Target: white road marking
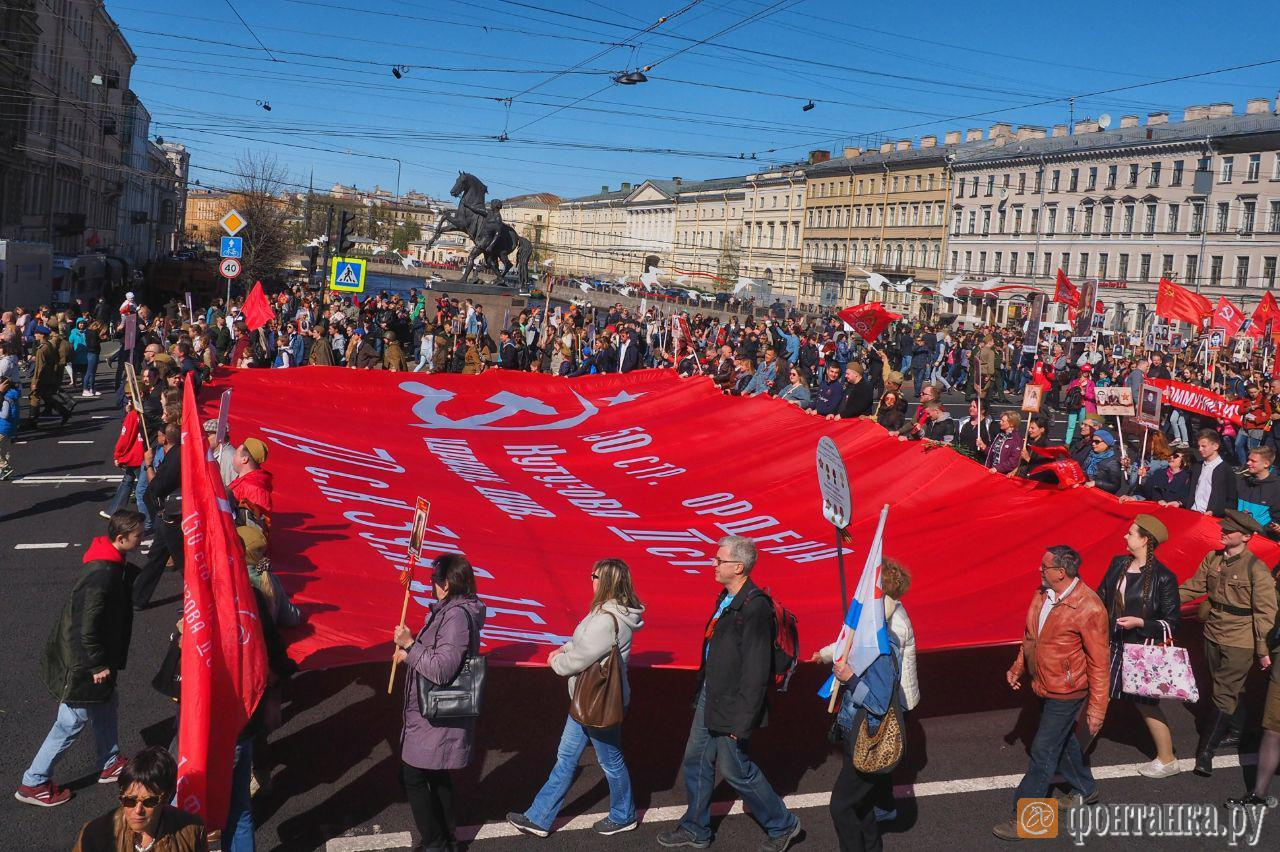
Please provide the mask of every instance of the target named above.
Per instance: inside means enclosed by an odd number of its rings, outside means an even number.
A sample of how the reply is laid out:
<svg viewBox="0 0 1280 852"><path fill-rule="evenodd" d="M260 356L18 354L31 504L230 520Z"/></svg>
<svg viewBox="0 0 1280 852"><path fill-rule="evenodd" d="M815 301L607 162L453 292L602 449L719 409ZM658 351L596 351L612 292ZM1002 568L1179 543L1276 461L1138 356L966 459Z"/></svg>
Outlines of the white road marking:
<svg viewBox="0 0 1280 852"><path fill-rule="evenodd" d="M91 415L91 419L97 420L108 419L110 415Z"/></svg>
<svg viewBox="0 0 1280 852"><path fill-rule="evenodd" d="M61 440L56 443L61 444L91 444L95 442L91 440Z"/></svg>
<svg viewBox="0 0 1280 852"><path fill-rule="evenodd" d="M61 484L81 484L99 482L120 482L121 474L93 475L71 475L36 476L23 476L12 481L16 484L40 485Z"/></svg>
<svg viewBox="0 0 1280 852"><path fill-rule="evenodd" d="M69 543L65 542L59 543L19 543L14 546L15 550L58 549L66 548Z"/></svg>
<svg viewBox="0 0 1280 852"><path fill-rule="evenodd" d="M1016 788L1023 778L1022 774L1003 775L899 785L894 788L895 796L902 799ZM327 841L325 852L368 852L412 847L412 835L408 832L336 838ZM518 836L522 833L504 821L469 827L461 827L456 831L459 839L476 841ZM783 797L784 804L791 810L828 807L831 795L829 791L797 794ZM685 805L652 808L637 813L643 823L677 822L685 813ZM1093 776L1099 780L1140 776L1138 762L1115 765L1092 767ZM577 816L557 826L555 832L590 830L600 819L608 816L608 812ZM1256 764L1257 755L1232 755L1217 756L1212 763L1216 770ZM712 815L739 815L744 813L742 801L712 803ZM1188 773L1194 766L1194 758L1179 760L1181 770Z"/></svg>

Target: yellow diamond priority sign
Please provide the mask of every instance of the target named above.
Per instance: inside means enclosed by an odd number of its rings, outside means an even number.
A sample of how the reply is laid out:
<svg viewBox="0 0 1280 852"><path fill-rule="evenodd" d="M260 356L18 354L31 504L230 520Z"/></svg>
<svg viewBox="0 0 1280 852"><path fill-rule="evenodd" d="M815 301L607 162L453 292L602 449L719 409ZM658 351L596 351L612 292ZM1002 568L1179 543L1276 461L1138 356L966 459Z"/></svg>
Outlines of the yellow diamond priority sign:
<svg viewBox="0 0 1280 852"><path fill-rule="evenodd" d="M247 224L247 220L236 210L232 208L220 221L221 226L229 236L234 236L240 232Z"/></svg>

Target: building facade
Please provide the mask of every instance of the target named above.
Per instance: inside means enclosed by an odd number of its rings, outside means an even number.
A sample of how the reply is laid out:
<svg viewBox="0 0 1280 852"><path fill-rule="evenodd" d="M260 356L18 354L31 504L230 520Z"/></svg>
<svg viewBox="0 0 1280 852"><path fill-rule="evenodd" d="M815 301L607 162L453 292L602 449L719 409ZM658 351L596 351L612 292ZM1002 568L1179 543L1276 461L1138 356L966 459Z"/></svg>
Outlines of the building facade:
<svg viewBox="0 0 1280 852"><path fill-rule="evenodd" d="M563 200L557 208L551 224L548 261L554 274L572 275L615 276L634 270L627 269L626 257L622 250L625 226L624 202L632 190L630 183L623 183L617 191L603 185L601 193Z"/></svg>
<svg viewBox="0 0 1280 852"><path fill-rule="evenodd" d="M676 275L691 277L701 289L710 289L715 279L722 280L721 289L736 282L739 271L743 239L744 214L747 202L747 185L744 176L693 182L675 181L674 244L657 257L668 257L669 261L657 265Z"/></svg>
<svg viewBox="0 0 1280 852"><path fill-rule="evenodd" d="M216 243L217 237L224 232L219 222L226 213L234 207L234 197L229 193L219 190L195 188L187 192L185 219L185 237L194 244L210 246Z"/></svg>
<svg viewBox="0 0 1280 852"><path fill-rule="evenodd" d="M1021 133L978 151L958 153L950 212L946 271L971 283L999 278L1002 283L1031 284L1051 293L1058 268L1075 281L1098 279L1109 326L1139 329L1152 317L1157 283L1163 277L1195 289L1215 300L1220 295L1253 305L1263 289L1275 289L1280 248L1280 105L1254 98L1240 115L1227 103L1186 108L1180 121L1170 123L1168 113L1149 113L1144 124L1135 115L1122 116L1116 129L1105 129L1090 119L1044 132ZM949 302L942 309L959 311L963 306ZM1060 305L1050 319L1060 319Z"/></svg>
<svg viewBox="0 0 1280 852"><path fill-rule="evenodd" d="M753 292L767 292L791 302L798 301L802 268L802 236L806 190L805 163L780 167L745 177L745 199L739 252L739 275L750 279L755 285Z"/></svg>
<svg viewBox="0 0 1280 852"><path fill-rule="evenodd" d="M31 84L34 56L40 33L34 0L7 0L0 8L0 238L16 238L20 236L27 169L27 132L32 99Z"/></svg>
<svg viewBox="0 0 1280 852"><path fill-rule="evenodd" d="M21 238L50 242L58 253L75 254L87 249L109 249L116 243L120 206L125 187L123 180L125 97L135 56L101 0L57 0L37 5L39 35L32 61L31 100L25 146L26 165Z"/></svg>
<svg viewBox="0 0 1280 852"><path fill-rule="evenodd" d="M502 216L505 222L513 227L518 235L528 240L533 245L534 261L540 263L545 258L550 256L549 245L551 224L561 202L559 197L550 193L536 193L517 196L503 201Z"/></svg>

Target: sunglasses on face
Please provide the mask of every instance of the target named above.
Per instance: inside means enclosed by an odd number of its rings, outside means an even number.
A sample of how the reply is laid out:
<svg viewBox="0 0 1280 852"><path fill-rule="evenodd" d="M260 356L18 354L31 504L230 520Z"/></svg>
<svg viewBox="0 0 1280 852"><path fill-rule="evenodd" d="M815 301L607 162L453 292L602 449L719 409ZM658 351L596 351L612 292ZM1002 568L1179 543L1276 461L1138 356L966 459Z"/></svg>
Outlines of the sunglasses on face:
<svg viewBox="0 0 1280 852"><path fill-rule="evenodd" d="M161 803L161 796L156 796L138 797L134 796L122 795L119 798L120 803L126 808L133 808L140 804L148 810L156 808Z"/></svg>

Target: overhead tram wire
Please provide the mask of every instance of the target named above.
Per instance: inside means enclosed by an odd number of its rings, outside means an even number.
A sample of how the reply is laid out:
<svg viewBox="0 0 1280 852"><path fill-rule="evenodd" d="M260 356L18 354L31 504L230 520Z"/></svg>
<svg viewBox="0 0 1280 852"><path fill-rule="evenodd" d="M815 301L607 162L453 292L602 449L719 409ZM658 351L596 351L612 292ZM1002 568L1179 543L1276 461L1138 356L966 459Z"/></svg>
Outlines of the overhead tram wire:
<svg viewBox="0 0 1280 852"><path fill-rule="evenodd" d="M244 27L257 42L263 51L274 61L278 61L272 53L254 31L232 3L231 0L223 0Z"/></svg>

